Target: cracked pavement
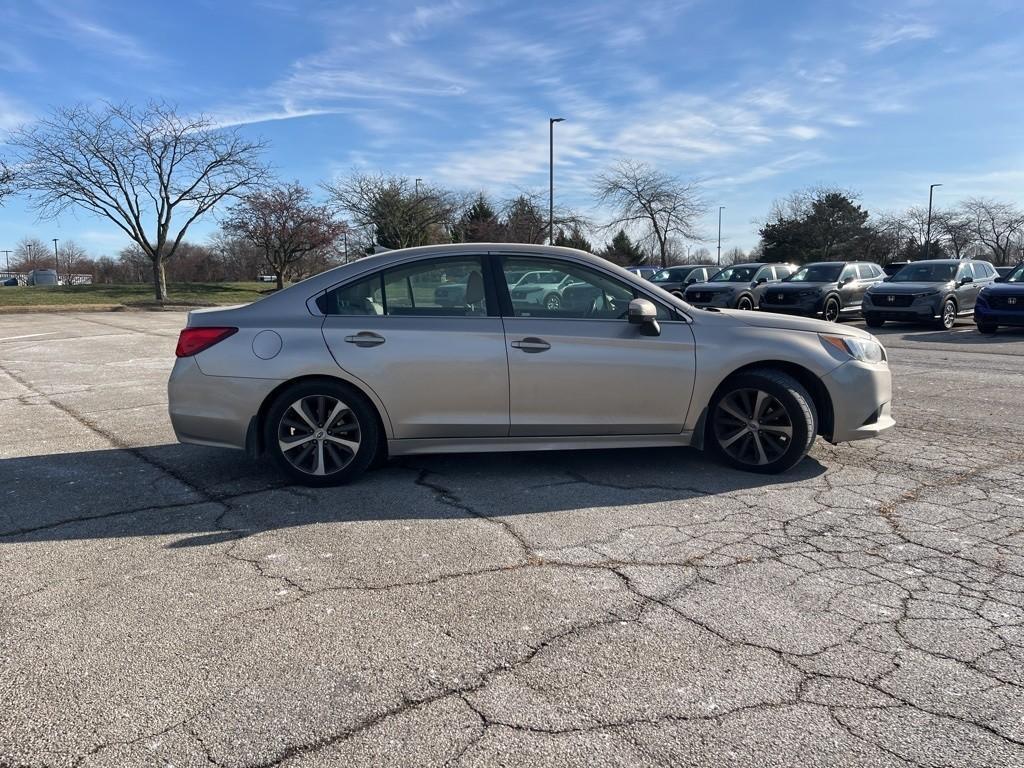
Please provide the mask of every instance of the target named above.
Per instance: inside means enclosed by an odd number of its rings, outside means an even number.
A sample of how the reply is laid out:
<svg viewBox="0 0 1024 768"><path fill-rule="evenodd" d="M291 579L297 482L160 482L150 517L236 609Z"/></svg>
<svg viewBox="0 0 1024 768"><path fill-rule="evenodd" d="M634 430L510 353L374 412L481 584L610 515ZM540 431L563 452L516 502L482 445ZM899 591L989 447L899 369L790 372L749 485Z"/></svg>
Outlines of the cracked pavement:
<svg viewBox="0 0 1024 768"><path fill-rule="evenodd" d="M520 766L524 765L919 766L1021 766L1024 761L1024 428L1018 416L1024 369L1024 331L982 338L966 323L950 333L888 326L878 334L890 349L898 428L881 439L833 447L818 440L809 458L786 476L766 478L722 468L691 449L420 457L393 463L349 487L322 490L288 486L270 468L231 451L176 445L167 419L165 386L183 313L2 315L0 339L0 766Z"/></svg>

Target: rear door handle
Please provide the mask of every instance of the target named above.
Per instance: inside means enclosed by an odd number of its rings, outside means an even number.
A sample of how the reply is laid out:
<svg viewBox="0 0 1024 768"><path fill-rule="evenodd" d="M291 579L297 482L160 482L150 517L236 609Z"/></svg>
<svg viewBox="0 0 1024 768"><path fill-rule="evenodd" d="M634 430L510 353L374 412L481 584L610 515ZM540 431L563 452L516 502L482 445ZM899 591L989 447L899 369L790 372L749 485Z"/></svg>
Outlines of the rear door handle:
<svg viewBox="0 0 1024 768"><path fill-rule="evenodd" d="M527 337L523 339L511 342L511 347L521 350L528 353L538 353L550 349L551 345L543 339L536 337Z"/></svg>
<svg viewBox="0 0 1024 768"><path fill-rule="evenodd" d="M346 336L344 340L348 343L354 344L359 347L373 347L385 343L384 337L372 332L363 331L353 335Z"/></svg>

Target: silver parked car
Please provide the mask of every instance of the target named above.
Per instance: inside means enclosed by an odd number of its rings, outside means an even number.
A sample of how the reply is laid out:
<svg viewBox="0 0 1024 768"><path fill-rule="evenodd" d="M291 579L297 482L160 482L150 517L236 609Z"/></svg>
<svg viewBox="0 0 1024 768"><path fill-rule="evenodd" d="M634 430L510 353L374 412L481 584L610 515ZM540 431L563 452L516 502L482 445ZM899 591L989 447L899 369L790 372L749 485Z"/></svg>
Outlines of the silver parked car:
<svg viewBox="0 0 1024 768"><path fill-rule="evenodd" d="M176 362L169 381L169 411L179 441L268 453L283 471L299 482L322 485L346 482L386 455L427 453L687 445L707 449L734 466L760 472L782 472L801 460L818 434L833 443L872 437L892 427L890 374L883 347L869 333L805 318L725 310L697 310L653 284L593 255L565 248L509 244L464 244L393 251L338 267L243 307L192 311L179 339ZM527 272L557 272L568 277L556 308L526 297L517 300L511 287ZM465 293L457 307L436 301L436 289L452 274L465 275Z"/></svg>

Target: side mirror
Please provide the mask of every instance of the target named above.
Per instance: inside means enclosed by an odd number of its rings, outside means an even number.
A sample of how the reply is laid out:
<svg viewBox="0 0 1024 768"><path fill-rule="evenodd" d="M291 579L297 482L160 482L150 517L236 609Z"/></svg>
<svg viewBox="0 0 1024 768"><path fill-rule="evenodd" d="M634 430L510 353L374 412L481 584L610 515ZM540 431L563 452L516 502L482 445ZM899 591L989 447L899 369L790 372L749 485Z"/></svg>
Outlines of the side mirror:
<svg viewBox="0 0 1024 768"><path fill-rule="evenodd" d="M891 280L891 276L887 276L882 279L882 282L888 282Z"/></svg>
<svg viewBox="0 0 1024 768"><path fill-rule="evenodd" d="M691 277L686 280L686 284L694 284L698 281L696 277Z"/></svg>
<svg viewBox="0 0 1024 768"><path fill-rule="evenodd" d="M853 282L854 278L849 276L848 277L842 278L839 283L840 286L844 286L849 284L849 283Z"/></svg>
<svg viewBox="0 0 1024 768"><path fill-rule="evenodd" d="M660 335L660 326L657 321L657 308L651 301L641 298L637 298L630 301L628 308L628 320L630 324L639 325L641 333L645 335L657 336Z"/></svg>
<svg viewBox="0 0 1024 768"><path fill-rule="evenodd" d="M1003 283L1005 282L1005 278L1001 276L994 278L994 282L999 283Z"/></svg>
<svg viewBox="0 0 1024 768"><path fill-rule="evenodd" d="M766 277L762 277L758 279L757 280L755 284L760 285L764 284L768 282L768 280Z"/></svg>
<svg viewBox="0 0 1024 768"><path fill-rule="evenodd" d="M964 285L969 284L974 282L974 278L970 276L966 276L961 279L960 284L960 285Z"/></svg>

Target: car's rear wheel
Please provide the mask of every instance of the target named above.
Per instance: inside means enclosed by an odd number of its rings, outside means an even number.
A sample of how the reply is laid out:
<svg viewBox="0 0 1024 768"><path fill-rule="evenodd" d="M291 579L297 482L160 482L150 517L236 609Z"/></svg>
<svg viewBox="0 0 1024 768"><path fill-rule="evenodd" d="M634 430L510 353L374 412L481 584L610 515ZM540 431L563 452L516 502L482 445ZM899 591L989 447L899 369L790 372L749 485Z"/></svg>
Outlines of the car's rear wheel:
<svg viewBox="0 0 1024 768"><path fill-rule="evenodd" d="M817 430L816 411L811 396L796 379L780 371L769 369L758 369L733 376L721 386L710 404L706 441L713 452L726 462L738 468L759 473L776 473L786 471L803 459L813 442Z"/></svg>
<svg viewBox="0 0 1024 768"><path fill-rule="evenodd" d="M319 380L300 383L287 388L277 398L269 410L264 426L265 445L279 468L293 480L301 484L317 486L339 485L350 481L364 472L377 456L380 433L375 413L363 395L348 385L328 380Z"/></svg>
<svg viewBox="0 0 1024 768"><path fill-rule="evenodd" d="M841 312L840 302L834 297L829 297L825 302L823 309L823 316L826 321L833 322L838 322Z"/></svg>
<svg viewBox="0 0 1024 768"><path fill-rule="evenodd" d="M752 297L745 295L741 296L737 303L737 309L747 311L754 310L754 305Z"/></svg>
<svg viewBox="0 0 1024 768"><path fill-rule="evenodd" d="M885 322L883 319L875 315L869 314L865 314L864 318L867 326L871 328L879 328L883 326Z"/></svg>
<svg viewBox="0 0 1024 768"><path fill-rule="evenodd" d="M997 333L998 325L995 324L979 323L977 325L977 329L981 334L990 335Z"/></svg>
<svg viewBox="0 0 1024 768"><path fill-rule="evenodd" d="M955 326L957 315L957 307L955 302L951 299L947 299L943 302L940 317L936 323L939 328L946 330L950 330Z"/></svg>

